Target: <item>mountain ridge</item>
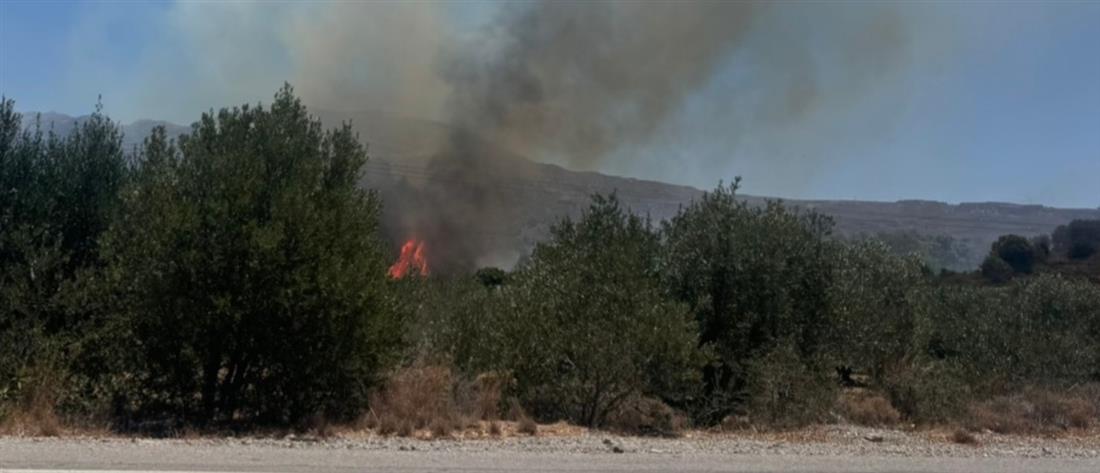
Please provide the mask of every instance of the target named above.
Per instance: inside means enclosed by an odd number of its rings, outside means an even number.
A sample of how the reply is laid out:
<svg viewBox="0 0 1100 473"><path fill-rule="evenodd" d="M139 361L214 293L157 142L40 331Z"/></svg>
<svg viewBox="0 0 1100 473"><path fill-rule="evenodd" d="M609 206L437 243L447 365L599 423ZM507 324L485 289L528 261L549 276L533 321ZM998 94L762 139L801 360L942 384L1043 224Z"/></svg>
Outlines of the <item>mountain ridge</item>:
<svg viewBox="0 0 1100 473"><path fill-rule="evenodd" d="M615 192L628 207L659 222L672 217L682 207L706 192L692 186L585 171L576 171L554 164L536 162L478 139L474 146L479 156L477 185L496 186L506 202L496 203L493 212L502 214L477 228L457 229L480 235L496 254L484 257L473 264L507 266L549 233L549 227L561 217L577 215L585 207L591 194ZM952 203L922 199L879 201L851 199L791 199L740 194L741 198L756 206L772 199L829 215L836 221L836 232L844 238L885 233L909 233L931 237L948 236L966 247L959 263L950 269L974 268L997 237L1010 233L1032 236L1048 233L1073 219L1100 218L1100 209L1066 208L1004 202L968 202ZM466 185L440 167L440 153L450 145L456 130L442 123L390 116L371 112L334 112L321 110L313 114L327 126L350 121L371 155L366 170L365 185L378 190L385 202L384 226L395 240L407 237L400 233L414 233L418 224L410 224L407 216L422 211L429 203L416 204L418 195L432 192L434 187ZM191 130L189 126L147 119L121 125L126 149L139 144L154 126L164 125L173 137ZM42 126L63 135L86 118L52 112L40 114ZM25 119L26 127L35 121Z"/></svg>

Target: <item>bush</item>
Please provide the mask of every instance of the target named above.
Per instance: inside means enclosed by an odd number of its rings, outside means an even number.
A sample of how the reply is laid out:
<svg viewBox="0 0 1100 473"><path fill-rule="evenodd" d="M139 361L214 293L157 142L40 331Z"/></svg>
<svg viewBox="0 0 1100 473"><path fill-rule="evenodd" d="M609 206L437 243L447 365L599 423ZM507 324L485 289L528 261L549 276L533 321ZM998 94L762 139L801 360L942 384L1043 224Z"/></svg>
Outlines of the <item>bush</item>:
<svg viewBox="0 0 1100 473"><path fill-rule="evenodd" d="M376 233L379 203L374 195L358 187L366 155L349 126L325 132L287 86L277 94L270 109L246 106L204 115L175 146L159 128L144 144L135 181L124 190L120 216L103 238L107 280L125 331L131 335L132 364L125 369L137 384L124 393L136 416L169 414L202 423L238 421L294 425L318 414L335 419L349 419L365 406L367 393L395 353L400 321L387 287L385 253Z"/></svg>
<svg viewBox="0 0 1100 473"><path fill-rule="evenodd" d="M478 278L466 276L437 277L401 287L403 300L419 301L407 326L406 337L411 350L407 357L411 360L424 360L453 366L464 376L471 377L485 372L509 368L505 358L509 341L506 337L505 326L508 322L506 313L511 302L508 287L483 285Z"/></svg>
<svg viewBox="0 0 1100 473"><path fill-rule="evenodd" d="M832 274L830 250L833 244L827 240L831 227L829 219L814 213L803 214L772 201L763 207L753 207L736 198L737 182L727 187L721 186L681 210L662 230L661 268L666 289L673 298L688 305L698 324L701 343L713 348L718 360L704 370L704 398L691 409L696 420L705 424L713 424L743 407L750 377L748 370L760 357L769 353L781 341L790 341L803 359L815 358L825 340L830 307L828 291Z"/></svg>
<svg viewBox="0 0 1100 473"><path fill-rule="evenodd" d="M441 425L445 421L449 426L461 422L452 392L455 381L451 372L448 368L437 366L413 366L399 370L392 374L381 389L371 397L371 413L378 417L380 424L397 426L408 424L415 430Z"/></svg>
<svg viewBox="0 0 1100 473"><path fill-rule="evenodd" d="M997 255L991 254L982 262L980 269L982 276L992 283L999 284L1006 283L1014 277L1015 273L1011 266Z"/></svg>
<svg viewBox="0 0 1100 473"><path fill-rule="evenodd" d="M929 423L952 422L964 413L968 402L975 398L970 383L973 379L971 372L957 362L922 358L888 371L882 382L882 387L892 406L898 410L902 417L914 422Z"/></svg>
<svg viewBox="0 0 1100 473"><path fill-rule="evenodd" d="M991 253L1009 265L1015 273L1029 274L1032 272L1037 257L1035 249L1027 238L1017 235L1003 235L992 246Z"/></svg>
<svg viewBox="0 0 1100 473"><path fill-rule="evenodd" d="M1079 392L1063 391L1057 392L1044 389L1028 388L1020 393L998 397L971 405L969 411L969 421L972 428L985 429L1002 434L1048 433L1067 430L1071 428L1086 429L1097 421L1098 407L1093 400Z"/></svg>
<svg viewBox="0 0 1100 473"><path fill-rule="evenodd" d="M835 405L837 394L836 384L831 382L827 368L821 364L803 358L791 342L779 345L760 358L755 359L749 367L746 391L747 411L752 421L756 424L779 428L794 427L826 421L829 410Z"/></svg>
<svg viewBox="0 0 1100 473"><path fill-rule="evenodd" d="M1059 226L1055 231L1052 238L1055 252L1071 259L1083 260L1089 258L1100 251L1100 219L1092 220L1075 220L1066 225Z"/></svg>
<svg viewBox="0 0 1100 473"><path fill-rule="evenodd" d="M902 419L899 411L893 407L888 399L876 393L863 390L854 390L842 393L838 400L838 408L841 415L848 421L855 424L869 426L887 426L896 424Z"/></svg>
<svg viewBox="0 0 1100 473"><path fill-rule="evenodd" d="M516 377L518 395L541 419L565 418L587 426L604 426L606 417L626 399L639 394L681 402L693 393L700 366L705 361L698 350L695 326L684 306L663 300L655 265L659 249L657 238L646 221L625 211L615 197L596 196L590 208L575 222L568 218L553 228L550 241L536 246L529 261L514 273L509 293L514 309L506 323L509 367Z"/></svg>
<svg viewBox="0 0 1100 473"><path fill-rule="evenodd" d="M1100 305L1100 288L1085 281L1070 280L1054 275L1041 275L1030 279L1018 280L1004 287L941 287L931 294L922 339L915 343L925 346L931 356L964 366L969 371L964 378L980 392L994 394L1006 392L1013 386L1032 384L1055 386L1066 385L1088 380L1100 365L1100 320L1097 316Z"/></svg>
<svg viewBox="0 0 1100 473"><path fill-rule="evenodd" d="M58 407L88 408L97 394L92 387L72 385L68 370L83 367L74 366L91 344L85 342L103 325L97 304L86 304L85 281L100 267L99 240L118 204L118 190L130 174L123 156L120 129L101 113L101 106L65 137L43 133L39 122L24 130L22 116L14 111L14 101L0 98L0 407L38 389L25 374L46 369L60 373L52 389ZM97 366L84 366L83 378L99 376ZM93 415L89 412L69 412L74 415Z"/></svg>
<svg viewBox="0 0 1100 473"><path fill-rule="evenodd" d="M929 286L920 261L915 258L894 256L889 248L878 242L870 241L845 246L835 251L833 283L829 290L832 312L829 322L828 353L833 361L845 368L867 374L872 384L880 385L888 371L896 369L910 359L915 349L913 341L921 316L922 298Z"/></svg>
<svg viewBox="0 0 1100 473"><path fill-rule="evenodd" d="M952 442L964 445L974 445L978 444L978 439L971 433L964 429L956 429L951 433L950 439Z"/></svg>
<svg viewBox="0 0 1100 473"><path fill-rule="evenodd" d="M482 420L494 421L498 419L504 389L508 381L506 377L496 373L485 373L472 380L456 375L450 367L415 363L392 373L381 388L371 395L367 426L378 428L380 433L387 434L398 432L406 425L412 430L430 429L435 437L449 436L452 431L464 429L472 425L479 425L477 421Z"/></svg>
<svg viewBox="0 0 1100 473"><path fill-rule="evenodd" d="M688 424L687 419L681 414L660 400L636 395L620 404L608 417L607 428L623 433L637 435L669 437L676 437Z"/></svg>
<svg viewBox="0 0 1100 473"><path fill-rule="evenodd" d="M19 376L22 382L16 399L9 406L7 413L0 409L0 434L8 434L38 436L55 436L61 433L62 423L58 411L63 380L63 374L52 368L39 364Z"/></svg>

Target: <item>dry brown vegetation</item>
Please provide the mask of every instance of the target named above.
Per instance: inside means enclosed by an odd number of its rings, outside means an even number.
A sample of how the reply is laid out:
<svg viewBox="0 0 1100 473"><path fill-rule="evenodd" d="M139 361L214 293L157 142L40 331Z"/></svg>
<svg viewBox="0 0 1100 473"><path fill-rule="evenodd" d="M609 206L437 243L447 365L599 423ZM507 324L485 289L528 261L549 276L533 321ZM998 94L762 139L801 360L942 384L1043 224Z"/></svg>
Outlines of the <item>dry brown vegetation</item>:
<svg viewBox="0 0 1100 473"><path fill-rule="evenodd" d="M1096 424L1100 410L1100 385L1092 384L1062 391L1033 388L1028 388L1017 394L996 397L986 401L973 404L969 410L969 422L974 429L982 429L1002 434L1047 434L1073 429L1086 429Z"/></svg>
<svg viewBox="0 0 1100 473"><path fill-rule="evenodd" d="M428 429L434 439L449 437L454 431L468 429L482 429L481 421L490 421L490 430L499 417L502 393L507 377L494 373L485 373L473 379L463 379L446 366L416 363L393 373L383 387L371 396L371 409L361 423L363 427L371 428L384 435L413 436L417 431Z"/></svg>
<svg viewBox="0 0 1100 473"><path fill-rule="evenodd" d="M682 431L688 427L690 423L686 416L672 408L660 400L649 397L639 396L633 396L619 405L607 418L607 429L626 434L671 437L681 435Z"/></svg>
<svg viewBox="0 0 1100 473"><path fill-rule="evenodd" d="M29 377L28 382L22 390L16 402L12 404L8 412L0 411L0 434L11 435L42 436L56 436L62 432L62 422L57 414L58 394L60 382L52 372L40 370Z"/></svg>
<svg viewBox="0 0 1100 473"><path fill-rule="evenodd" d="M950 437L952 442L965 445L977 445L978 441L976 437L968 431L962 428L954 430Z"/></svg>
<svg viewBox="0 0 1100 473"><path fill-rule="evenodd" d="M901 414L884 396L861 388L857 388L843 391L838 397L837 408L841 416L846 420L854 424L870 426L887 426L897 424L901 419Z"/></svg>

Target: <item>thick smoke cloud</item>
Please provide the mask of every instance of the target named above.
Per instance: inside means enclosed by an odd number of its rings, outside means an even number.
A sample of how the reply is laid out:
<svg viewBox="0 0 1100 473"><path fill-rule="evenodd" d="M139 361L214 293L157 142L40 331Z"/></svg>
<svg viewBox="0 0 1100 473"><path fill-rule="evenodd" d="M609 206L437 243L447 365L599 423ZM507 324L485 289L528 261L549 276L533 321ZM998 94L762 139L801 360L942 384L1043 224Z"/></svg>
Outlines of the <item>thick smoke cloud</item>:
<svg viewBox="0 0 1100 473"><path fill-rule="evenodd" d="M453 88L448 105L451 122L514 150L534 150L582 167L624 144L649 139L683 104L687 96L708 81L740 40L758 7L747 2L543 2L505 9L477 44L453 52L442 66L442 75Z"/></svg>
<svg viewBox="0 0 1100 473"><path fill-rule="evenodd" d="M867 4L827 5L768 2L642 1L576 2L548 0L494 5L486 24L462 20L461 7L448 3L335 2L282 6L251 4L179 4L175 50L204 52L188 55L195 63L220 65L211 77L174 79L201 84L231 84L230 89L264 95L288 78L313 110L364 111L442 121L455 130L442 137L413 137L418 152L431 156L426 169L417 173L432 177L399 183L388 202L387 227L396 239L415 236L429 240L429 251L437 265L459 268L514 259L514 241L499 242L500 229L524 220L515 202L526 192L515 180L540 178L518 156L563 164L570 168L691 182L706 188L731 168L744 167L751 180L767 182L776 193L791 194L831 158L818 151L865 96L883 94L881 85L903 74L918 17L911 7ZM243 24L242 39L226 45L222 25ZM369 142L374 124L359 122Z"/></svg>
<svg viewBox="0 0 1100 473"><path fill-rule="evenodd" d="M438 72L450 88L445 108L446 120L458 130L432 163L431 173L444 179L423 194L429 203L416 211L415 231L445 245L446 260L473 262L494 250L493 243L474 229L499 228L517 220L508 214L518 190L495 178L507 166L506 176L524 176L500 156L497 148L582 169L599 169L608 160L704 124L718 141L733 148L742 134L769 133L815 117L819 109L858 95L892 72L906 45L905 24L891 8L870 9L842 29L819 27L810 5L792 11L782 5L748 2L581 2L543 1L504 8L493 22L473 40L442 50ZM685 120L684 111L690 99L720 77L732 85L734 94L717 98L725 103ZM737 113L743 105L750 113Z"/></svg>

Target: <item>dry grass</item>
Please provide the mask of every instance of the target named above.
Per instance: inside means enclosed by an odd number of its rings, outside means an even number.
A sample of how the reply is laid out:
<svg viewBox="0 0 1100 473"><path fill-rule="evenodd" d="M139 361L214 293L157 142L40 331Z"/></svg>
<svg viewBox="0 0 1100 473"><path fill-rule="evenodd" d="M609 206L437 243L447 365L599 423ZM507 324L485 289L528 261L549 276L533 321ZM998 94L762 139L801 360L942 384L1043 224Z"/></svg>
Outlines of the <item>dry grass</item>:
<svg viewBox="0 0 1100 473"><path fill-rule="evenodd" d="M990 400L973 404L969 410L969 421L972 428L985 429L1002 434L1016 434L1055 433L1072 429L1087 429L1097 423L1099 411L1100 397L1095 395L1100 390L1093 385L1059 392L1035 388L1027 389L1018 394L997 397Z"/></svg>
<svg viewBox="0 0 1100 473"><path fill-rule="evenodd" d="M534 419L529 416L516 398L511 398L509 401L509 418L513 419L516 423L516 432L521 434L534 435L538 435L538 426Z"/></svg>
<svg viewBox="0 0 1100 473"><path fill-rule="evenodd" d="M428 430L433 438L449 437L456 431L482 428L480 420L499 420L499 409L502 392L508 377L493 373L484 374L472 380L461 379L447 366L416 364L394 372L384 387L373 395L370 400L371 410L359 424L364 427L376 429L379 434L386 435L414 436L419 431Z"/></svg>
<svg viewBox="0 0 1100 473"><path fill-rule="evenodd" d="M26 436L41 436L50 437L60 435L62 431L62 422L56 411L59 382L58 378L45 371L33 377L31 382L22 392L20 396L0 422L0 434Z"/></svg>
<svg viewBox="0 0 1100 473"><path fill-rule="evenodd" d="M525 416L520 419L517 424L517 432L533 436L538 434L538 425L532 418Z"/></svg>
<svg viewBox="0 0 1100 473"><path fill-rule="evenodd" d="M964 429L956 429L949 437L951 441L958 444L969 445L978 445L978 440L973 434L968 431Z"/></svg>
<svg viewBox="0 0 1100 473"><path fill-rule="evenodd" d="M663 402L657 399L639 396L634 396L622 403L608 416L606 425L609 429L623 433L635 435L661 436L670 437L679 436L688 425L687 417L673 409Z"/></svg>
<svg viewBox="0 0 1100 473"><path fill-rule="evenodd" d="M843 391L837 401L837 408L841 415L848 421L855 424L869 426L888 426L897 424L901 419L901 414L890 402L887 398L867 390L858 388Z"/></svg>

